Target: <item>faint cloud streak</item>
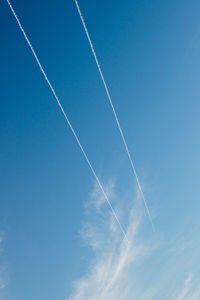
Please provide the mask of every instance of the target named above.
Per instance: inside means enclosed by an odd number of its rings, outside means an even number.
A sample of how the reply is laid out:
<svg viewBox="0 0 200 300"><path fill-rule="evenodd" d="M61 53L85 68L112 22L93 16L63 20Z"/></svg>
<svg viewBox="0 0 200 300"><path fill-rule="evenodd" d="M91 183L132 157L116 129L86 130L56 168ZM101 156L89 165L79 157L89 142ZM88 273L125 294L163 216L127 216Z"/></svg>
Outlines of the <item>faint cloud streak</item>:
<svg viewBox="0 0 200 300"><path fill-rule="evenodd" d="M99 223L94 221L86 225L82 233L83 238L85 239L95 252L95 258L90 267L88 274L75 283L74 289L74 293L71 295L70 300L80 300L84 299L91 300L95 299L108 300L112 299L119 300L128 299L132 289L132 281L129 275L130 269L138 260L140 258L146 254L147 250L145 246L136 242L137 237L143 214L142 210L140 208L139 199L137 199L136 204L129 210L126 233L129 241L128 245L126 241L122 236L114 221L113 215L107 213L105 218L105 212L101 196L96 185L95 185L90 198L89 205L91 208L91 200L95 210L100 215L100 219L105 222L105 229L103 225L99 231ZM107 187L107 192L110 196L111 200L113 201L115 197L114 188L114 181L110 181ZM118 215L122 215L119 208L118 210Z"/></svg>
<svg viewBox="0 0 200 300"><path fill-rule="evenodd" d="M192 277L193 279L193 275L194 274L190 273L185 281L184 286L184 287L181 293L177 299L178 300L183 300L185 298L189 291L191 287Z"/></svg>

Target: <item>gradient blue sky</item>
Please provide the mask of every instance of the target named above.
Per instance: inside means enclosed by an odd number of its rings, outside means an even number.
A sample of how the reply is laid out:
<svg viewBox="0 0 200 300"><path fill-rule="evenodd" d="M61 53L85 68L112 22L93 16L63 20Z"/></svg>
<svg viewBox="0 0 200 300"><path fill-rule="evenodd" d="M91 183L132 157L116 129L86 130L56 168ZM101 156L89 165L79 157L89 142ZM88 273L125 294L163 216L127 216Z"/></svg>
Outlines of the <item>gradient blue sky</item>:
<svg viewBox="0 0 200 300"><path fill-rule="evenodd" d="M86 1L80 0L79 4L85 19L122 125L156 228L155 234L144 211L137 234L137 242L133 235L134 244L142 244L146 250L137 256L136 266L130 262L125 287L131 291L125 298L116 293L122 282L99 299L104 300L114 295L115 300L134 299L170 299L175 300L190 299L198 300L200 296L197 289L200 285L200 267L199 258L200 248L199 235L200 137L200 101L200 34L199 1L147 1ZM98 205L86 205L92 194L93 204L102 200L98 192L92 193L95 188L93 177L29 49L6 2L1 0L0 7L1 32L0 63L0 97L1 101L0 136L1 140L0 163L1 198L0 207L0 299L29 300L97 299L97 295L84 291L78 296L78 290L82 288L80 278L84 278L88 292L93 286L92 273L101 262L105 244L100 242L111 234L111 230L99 211ZM128 215L127 207L135 207L137 190L119 133L75 6L73 1L13 1L12 4L61 101L64 108L98 174L109 191L114 194L113 202L124 226L129 226L126 220ZM88 233L86 223L94 231L93 242L100 244L98 251L94 250L86 237ZM131 289L134 281L141 287L137 295ZM104 216L110 218L108 206L103 207ZM120 244L122 237L118 231L116 249ZM135 210L140 212L144 209L139 205ZM107 245L106 253L114 251ZM134 215L132 223L139 219ZM109 272L115 271L111 264Z"/></svg>

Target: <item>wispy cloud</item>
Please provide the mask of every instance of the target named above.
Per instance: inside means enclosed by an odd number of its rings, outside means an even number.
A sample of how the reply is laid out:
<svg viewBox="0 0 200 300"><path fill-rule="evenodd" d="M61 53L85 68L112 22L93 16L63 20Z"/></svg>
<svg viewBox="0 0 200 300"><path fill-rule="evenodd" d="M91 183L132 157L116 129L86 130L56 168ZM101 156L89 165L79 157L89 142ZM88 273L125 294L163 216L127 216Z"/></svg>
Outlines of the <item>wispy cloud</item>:
<svg viewBox="0 0 200 300"><path fill-rule="evenodd" d="M177 300L181 300L185 299L185 298L189 291L191 287L192 277L193 279L193 275L194 274L190 273L185 281L183 290L181 292L177 299Z"/></svg>
<svg viewBox="0 0 200 300"><path fill-rule="evenodd" d="M82 237L91 248L93 252L93 257L90 262L86 274L75 282L73 292L68 299L71 300L109 300L111 299L120 300L200 300L200 291L198 283L194 280L195 274L194 268L195 264L185 264L186 253L182 251L181 255L177 255L176 251L170 251L172 244L175 249L180 245L180 239L173 241L164 241L157 236L151 234L149 239L149 229L147 232L144 226L145 222L143 205L138 192L134 198L126 190L123 197L116 192L115 181L111 180L107 182L106 191L110 198L121 221L126 229L126 234L130 242L127 244L122 235L112 215L108 209L105 201L96 184L93 188L89 200L86 205L87 214L85 223L81 231ZM188 274L185 280L184 274Z"/></svg>
<svg viewBox="0 0 200 300"><path fill-rule="evenodd" d="M170 299L175 300L199 300L200 298L200 290L199 286L200 282L198 278L195 281L194 275L193 273L189 273L186 278L182 287L182 290L180 289L179 293L173 295Z"/></svg>
<svg viewBox="0 0 200 300"><path fill-rule="evenodd" d="M138 198L135 202L135 205L129 210L126 233L129 243L124 239L115 223L115 221L112 215L107 213L105 217L104 201L96 185L95 186L91 195L93 200L94 208L98 210L99 218L96 214L97 219L101 221L101 230L99 230L99 223L95 220L86 225L82 233L83 236L88 242L95 252L95 258L90 267L88 274L78 281L75 285L75 290L69 300L95 299L108 300L113 299L118 300L129 299L133 292L133 288L136 289L136 281L134 284L134 278L131 278L130 274L132 266L143 256L147 253L147 248L141 243L137 242L137 236L142 219L143 213L140 207L140 202ZM112 180L107 186L107 192L113 200L116 196L114 192L114 183ZM118 209L118 215L123 215L119 208ZM105 227L103 226L103 222L105 222Z"/></svg>

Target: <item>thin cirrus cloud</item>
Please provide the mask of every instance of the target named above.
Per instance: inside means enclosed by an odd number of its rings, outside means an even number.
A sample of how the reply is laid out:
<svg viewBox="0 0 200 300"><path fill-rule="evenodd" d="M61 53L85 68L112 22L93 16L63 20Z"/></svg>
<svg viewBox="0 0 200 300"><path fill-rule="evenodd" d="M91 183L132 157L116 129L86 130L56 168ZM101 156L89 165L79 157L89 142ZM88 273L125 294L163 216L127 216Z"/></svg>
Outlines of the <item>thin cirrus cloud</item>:
<svg viewBox="0 0 200 300"><path fill-rule="evenodd" d="M144 245L136 245L135 242L136 238L143 214L139 207L136 211L132 208L129 213L129 219L127 227L126 234L130 242L127 244L126 239L122 240L120 233L112 216L114 215L105 213L104 200L96 185L95 186L91 194L92 201L94 205L94 209L97 210L100 217L96 219L98 220L102 219L110 224L105 226L98 226L98 221L94 220L90 223L86 225L82 232L83 237L93 249L96 255L94 260L91 264L91 268L88 274L76 283L74 293L71 295L70 300L95 299L100 299L107 300L112 298L117 300L120 299L128 299L130 291L131 282L127 289L127 283L129 271L129 267L133 265L137 260L145 254L147 250ZM106 192L110 195L111 199L115 198L114 185L113 181L110 181L107 186ZM92 210L91 199L86 207ZM119 208L117 213L121 215Z"/></svg>
<svg viewBox="0 0 200 300"><path fill-rule="evenodd" d="M174 300L199 300L200 298L200 294L199 281L194 282L194 277L193 273L189 273L186 278L184 283L182 291L181 291L177 297L173 297Z"/></svg>
<svg viewBox="0 0 200 300"><path fill-rule="evenodd" d="M94 186L90 195L90 199L85 206L87 212L85 224L81 231L81 236L92 250L94 255L89 264L87 272L73 284L73 291L67 300L91 300L95 299L100 300L139 300L199 300L200 292L198 281L195 281L195 273L189 271L191 266L184 266L183 262L185 257L179 254L177 259L177 253L172 253L170 250L171 241L162 241L162 239L149 236L149 229L147 235L144 231L145 213L142 204L142 200L137 191L136 197L132 201L132 206L127 208L126 204L131 201L132 195L121 197L116 193L115 182L111 179L107 184L106 191L110 198L121 220L126 226L126 233L130 242L128 244L122 239L118 228L106 206L105 202L96 184Z"/></svg>
<svg viewBox="0 0 200 300"><path fill-rule="evenodd" d="M178 297L177 300L181 300L185 299L185 298L188 294L191 288L191 284L193 276L193 275L194 274L190 273L189 274L186 280L185 279L184 287L181 293Z"/></svg>

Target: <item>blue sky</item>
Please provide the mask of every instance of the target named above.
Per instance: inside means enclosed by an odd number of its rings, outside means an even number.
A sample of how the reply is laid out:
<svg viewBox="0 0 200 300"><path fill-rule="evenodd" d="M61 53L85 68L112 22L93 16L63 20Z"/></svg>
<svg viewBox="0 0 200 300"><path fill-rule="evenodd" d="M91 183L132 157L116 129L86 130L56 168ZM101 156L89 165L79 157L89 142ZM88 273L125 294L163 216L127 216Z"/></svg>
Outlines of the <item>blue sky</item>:
<svg viewBox="0 0 200 300"><path fill-rule="evenodd" d="M51 300L113 299L120 300L138 299L143 300L199 300L200 294L199 189L200 167L199 160L200 142L199 135L200 129L199 116L200 38L199 1L136 1L118 2L112 1L79 1L81 8L131 152L156 229L153 233L134 179L122 142L75 5L74 1L12 1L13 6L60 100L112 202L122 224L126 230L131 244L127 247L106 203L97 187L91 172L44 79L6 2L1 0L0 18L1 22L0 88L1 110L0 134L1 138L0 173L1 186L0 233L0 300L46 299Z"/></svg>

